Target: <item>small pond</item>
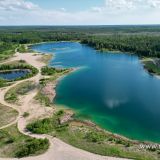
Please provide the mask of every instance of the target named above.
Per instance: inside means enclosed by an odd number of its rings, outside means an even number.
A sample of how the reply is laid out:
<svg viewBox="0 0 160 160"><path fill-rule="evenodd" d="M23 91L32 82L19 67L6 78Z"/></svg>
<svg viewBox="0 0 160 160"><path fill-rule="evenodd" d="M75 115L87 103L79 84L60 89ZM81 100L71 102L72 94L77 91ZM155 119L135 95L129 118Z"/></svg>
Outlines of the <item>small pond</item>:
<svg viewBox="0 0 160 160"><path fill-rule="evenodd" d="M10 80L14 80L18 78L20 78L26 76L29 72L29 70L12 70L14 71L10 71L0 72L0 78L3 79Z"/></svg>

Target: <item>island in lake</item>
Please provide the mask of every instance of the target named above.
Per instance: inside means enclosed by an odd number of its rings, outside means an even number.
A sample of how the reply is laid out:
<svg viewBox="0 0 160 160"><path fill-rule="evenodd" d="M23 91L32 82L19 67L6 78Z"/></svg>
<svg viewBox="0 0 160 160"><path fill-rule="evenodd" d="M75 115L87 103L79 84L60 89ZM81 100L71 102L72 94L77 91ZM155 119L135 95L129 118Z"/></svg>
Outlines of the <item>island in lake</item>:
<svg viewBox="0 0 160 160"><path fill-rule="evenodd" d="M107 27L95 26L90 28L90 32L88 34L88 26L66 27L14 27L8 28L4 27L0 28L0 35L1 39L0 46L0 123L0 160L7 159L22 158L30 160L39 159L48 159L51 157L61 160L65 157L79 160L82 159L95 159L99 160L116 159L158 160L160 157L160 124L160 103L159 99L160 93L160 51L158 46L160 41L160 30L159 26L127 26L116 27L118 26ZM148 35L145 34L147 28ZM131 30L135 32L131 34Z"/></svg>

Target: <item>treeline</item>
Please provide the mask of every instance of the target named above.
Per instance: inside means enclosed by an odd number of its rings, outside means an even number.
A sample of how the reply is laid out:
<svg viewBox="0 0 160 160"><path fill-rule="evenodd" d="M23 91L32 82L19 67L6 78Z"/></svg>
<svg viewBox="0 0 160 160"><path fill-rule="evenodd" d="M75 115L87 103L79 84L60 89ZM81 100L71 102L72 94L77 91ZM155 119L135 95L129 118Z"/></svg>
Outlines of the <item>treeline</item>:
<svg viewBox="0 0 160 160"><path fill-rule="evenodd" d="M83 43L93 47L99 50L103 50L118 51L135 53L141 56L151 56L160 57L160 26L65 26L56 26L52 27L48 26L45 27L41 26L33 26L27 27L0 27L0 60L6 58L6 56L11 54L16 47L14 46L20 46L18 51L25 51L24 44L28 44L41 42L54 41L71 41L77 40Z"/></svg>
<svg viewBox="0 0 160 160"><path fill-rule="evenodd" d="M91 36L84 38L81 42L88 45L93 47L98 50L104 50L115 51L119 51L126 52L135 53L140 56L149 56L160 57L160 36L156 36L138 35L110 35L106 36Z"/></svg>
<svg viewBox="0 0 160 160"><path fill-rule="evenodd" d="M40 42L55 41L64 41L77 40L84 36L84 34L72 32L59 32L43 31L32 31L20 32L16 31L18 32L1 33L0 31L0 41L7 43L24 44L36 43Z"/></svg>

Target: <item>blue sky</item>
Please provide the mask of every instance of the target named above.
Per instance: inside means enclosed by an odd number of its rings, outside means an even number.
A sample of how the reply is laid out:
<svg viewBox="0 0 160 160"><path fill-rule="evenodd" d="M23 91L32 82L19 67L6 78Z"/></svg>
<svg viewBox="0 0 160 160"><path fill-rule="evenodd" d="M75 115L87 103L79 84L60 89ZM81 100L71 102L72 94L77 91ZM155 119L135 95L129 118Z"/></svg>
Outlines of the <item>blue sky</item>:
<svg viewBox="0 0 160 160"><path fill-rule="evenodd" d="M66 10L75 11L87 10L89 8L93 6L103 6L104 4L104 0L31 0L31 2L32 2L39 5L41 7L47 9L56 9L65 8Z"/></svg>
<svg viewBox="0 0 160 160"><path fill-rule="evenodd" d="M0 25L112 25L133 24L160 24L160 0L0 0Z"/></svg>

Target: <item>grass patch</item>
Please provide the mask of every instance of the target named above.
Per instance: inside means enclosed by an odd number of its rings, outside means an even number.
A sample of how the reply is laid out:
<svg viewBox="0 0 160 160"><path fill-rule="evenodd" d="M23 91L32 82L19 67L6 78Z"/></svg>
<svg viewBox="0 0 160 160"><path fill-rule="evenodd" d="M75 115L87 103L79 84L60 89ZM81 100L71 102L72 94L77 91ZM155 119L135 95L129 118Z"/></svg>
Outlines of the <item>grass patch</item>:
<svg viewBox="0 0 160 160"><path fill-rule="evenodd" d="M51 105L51 102L49 98L44 94L40 91L39 91L35 98L35 100L39 101L40 104L48 107Z"/></svg>
<svg viewBox="0 0 160 160"><path fill-rule="evenodd" d="M0 88L8 86L7 85L7 81L3 79L0 78Z"/></svg>
<svg viewBox="0 0 160 160"><path fill-rule="evenodd" d="M65 73L69 71L69 69L60 69L52 67L51 67L46 66L41 69L41 74L44 75L49 76L53 75L57 73L62 73L60 74Z"/></svg>
<svg viewBox="0 0 160 160"><path fill-rule="evenodd" d="M18 45L16 44L10 43L0 42L0 61L3 61L7 59L12 56L15 52L15 50Z"/></svg>
<svg viewBox="0 0 160 160"><path fill-rule="evenodd" d="M0 127L1 127L10 123L14 121L18 115L18 112L15 110L7 106L5 106L1 104L0 105Z"/></svg>
<svg viewBox="0 0 160 160"><path fill-rule="evenodd" d="M4 99L5 97L5 101L7 101L9 103L14 103L18 101L20 99L18 98L20 95L24 95L31 91L35 89L36 87L34 83L30 81L26 81L28 82L23 82L12 88L6 93Z"/></svg>
<svg viewBox="0 0 160 160"><path fill-rule="evenodd" d="M47 134L58 137L67 143L72 145L78 148L94 153L106 156L112 156L117 157L130 158L140 160L158 160L158 151L153 153L146 150L143 150L139 149L138 144L135 144L130 141L127 140L108 133L104 131L88 125L82 122L77 123L79 125L76 125L76 121L72 121L62 124L60 124L60 119L63 114L55 114L50 118L49 118L37 121L27 125L27 129L32 132L34 133L41 134Z"/></svg>
<svg viewBox="0 0 160 160"><path fill-rule="evenodd" d="M31 138L20 133L15 125L13 126L12 126L3 130L0 130L0 153L1 157L15 157L20 158L28 156L38 155L43 153L48 149L49 145L49 141L46 139L39 139Z"/></svg>
<svg viewBox="0 0 160 160"><path fill-rule="evenodd" d="M144 61L144 65L145 69L147 69L149 73L154 74L160 75L160 67L157 65L153 63L154 62L150 60L146 61L148 60Z"/></svg>
<svg viewBox="0 0 160 160"><path fill-rule="evenodd" d="M17 51L21 53L25 53L28 52L27 46L23 44L20 44L18 48L17 47Z"/></svg>

